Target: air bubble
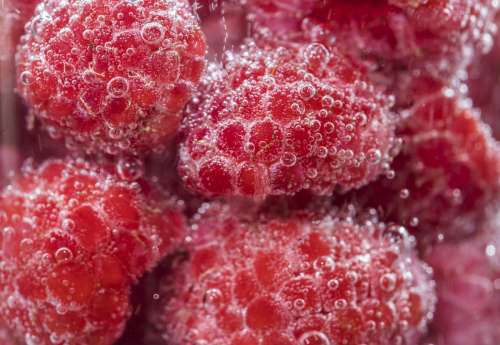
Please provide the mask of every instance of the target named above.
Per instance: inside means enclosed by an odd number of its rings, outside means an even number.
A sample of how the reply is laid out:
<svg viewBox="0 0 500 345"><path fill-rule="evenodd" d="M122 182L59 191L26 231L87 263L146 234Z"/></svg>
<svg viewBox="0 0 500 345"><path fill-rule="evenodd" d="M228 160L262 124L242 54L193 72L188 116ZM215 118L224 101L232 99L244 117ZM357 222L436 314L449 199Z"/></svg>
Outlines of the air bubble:
<svg viewBox="0 0 500 345"><path fill-rule="evenodd" d="M117 98L123 97L128 93L129 87L129 85L128 80L122 77L115 77L109 81L107 85L107 90L110 96Z"/></svg>
<svg viewBox="0 0 500 345"><path fill-rule="evenodd" d="M205 305L209 308L217 308L218 306L222 301L222 294L220 290L215 288L211 289L208 289L205 293L204 297L204 301Z"/></svg>
<svg viewBox="0 0 500 345"><path fill-rule="evenodd" d="M20 78L22 84L25 85L30 85L33 81L33 77L32 73L28 71L25 71L21 73Z"/></svg>
<svg viewBox="0 0 500 345"><path fill-rule="evenodd" d="M376 149L370 149L367 153L367 159L370 164L379 164L382 158L382 154L380 150Z"/></svg>
<svg viewBox="0 0 500 345"><path fill-rule="evenodd" d="M132 181L136 180L140 178L144 175L145 171L144 165L143 161L137 158L121 158L117 165L117 171L120 177L128 181Z"/></svg>
<svg viewBox="0 0 500 345"><path fill-rule="evenodd" d="M156 22L152 22L144 25L141 29L141 37L144 41L145 42L149 44L160 44L161 42L164 38L165 34L165 29L161 23Z"/></svg>
<svg viewBox="0 0 500 345"><path fill-rule="evenodd" d="M330 59L330 54L328 50L324 45L317 43L313 43L306 48L304 52L304 57L308 64L311 69L317 70L321 70L325 68L328 63Z"/></svg>
<svg viewBox="0 0 500 345"><path fill-rule="evenodd" d="M335 263L332 257L328 256L324 256L317 259L313 262L313 267L318 271L331 271L335 268Z"/></svg>
<svg viewBox="0 0 500 345"><path fill-rule="evenodd" d="M407 189L405 188L400 191L400 198L403 199L408 199L408 198L410 195L410 191Z"/></svg>
<svg viewBox="0 0 500 345"><path fill-rule="evenodd" d="M337 289L340 285L339 281L336 279L332 279L328 281L327 284L328 289L329 289L333 291Z"/></svg>
<svg viewBox="0 0 500 345"><path fill-rule="evenodd" d="M297 157L292 153L287 152L285 153L284 153L281 159L282 164L287 167L293 167L296 163L297 161Z"/></svg>
<svg viewBox="0 0 500 345"><path fill-rule="evenodd" d="M392 273L388 273L383 275L380 279L380 285L381 289L387 292L391 292L392 291L396 288L397 279L395 274Z"/></svg>
<svg viewBox="0 0 500 345"><path fill-rule="evenodd" d="M334 302L334 304L335 308L339 310L344 309L347 307L348 303L345 299L339 299Z"/></svg>
<svg viewBox="0 0 500 345"><path fill-rule="evenodd" d="M57 262L60 263L65 263L71 261L73 258L73 254L71 250L69 248L65 247L61 247L56 251L54 256Z"/></svg>
<svg viewBox="0 0 500 345"><path fill-rule="evenodd" d="M299 88L299 94L301 98L307 101L314 97L316 94L316 90L314 86L312 84L308 83L300 83Z"/></svg>
<svg viewBox="0 0 500 345"><path fill-rule="evenodd" d="M319 332L314 331L310 332L307 332L302 335L299 339L299 344L302 345L331 345L329 338L322 332Z"/></svg>
<svg viewBox="0 0 500 345"><path fill-rule="evenodd" d="M294 308L298 310L303 310L305 308L306 304L305 300L301 299L298 299L293 302L293 304Z"/></svg>

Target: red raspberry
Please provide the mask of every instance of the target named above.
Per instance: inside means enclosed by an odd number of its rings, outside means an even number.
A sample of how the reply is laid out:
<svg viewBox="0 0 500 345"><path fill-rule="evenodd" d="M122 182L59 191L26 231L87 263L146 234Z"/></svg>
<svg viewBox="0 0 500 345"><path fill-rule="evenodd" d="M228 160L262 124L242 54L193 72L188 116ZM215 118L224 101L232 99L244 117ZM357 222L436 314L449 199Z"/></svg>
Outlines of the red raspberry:
<svg viewBox="0 0 500 345"><path fill-rule="evenodd" d="M498 201L500 189L500 147L491 137L486 127L480 120L477 113L462 102L448 90L428 97L415 106L400 131L404 141L401 154L396 158L392 167L395 172L395 177L390 175L356 194L356 199L368 202L369 206L382 208L388 218L404 225L420 234L434 237L444 235L454 237L461 236L474 232L488 213L494 211Z"/></svg>
<svg viewBox="0 0 500 345"><path fill-rule="evenodd" d="M130 313L129 295L131 286L145 271L150 269L167 253L171 252L181 241L185 230L183 218L175 201L167 198L141 178L131 182L131 171L125 172L122 167L118 173L110 168L76 160L48 160L38 168L25 167L22 175L0 195L1 222L0 247L0 313L19 337L23 337L28 344L102 345L111 344L120 336Z"/></svg>
<svg viewBox="0 0 500 345"><path fill-rule="evenodd" d="M426 74L447 80L457 77L457 73L470 63L475 53L488 51L491 47L492 35L495 30L494 16L498 9L498 2L489 0L434 0L430 1L352 0L320 1L315 13L303 23L303 28L330 44L346 46L354 58L366 62L379 82L387 83L391 90L398 98L401 87L399 79L401 74Z"/></svg>
<svg viewBox="0 0 500 345"><path fill-rule="evenodd" d="M369 222L362 225L330 216L315 221L306 216L295 216L285 219L274 217L248 222L237 218L225 205L202 210L196 219L189 261L177 267L173 276L168 276L163 290L166 303L156 320L169 344L176 345L212 344L222 345L365 344L416 344L426 327L434 302L433 288L427 267L417 259L406 233L397 226L393 232L384 224Z"/></svg>
<svg viewBox="0 0 500 345"><path fill-rule="evenodd" d="M489 226L484 233L470 240L459 243L439 244L427 255L427 259L434 269L437 285L438 300L433 329L437 340L423 344L446 345L490 345L497 344L500 337L500 289L500 224L498 218L495 223Z"/></svg>
<svg viewBox="0 0 500 345"><path fill-rule="evenodd" d="M192 89L196 86L204 69L206 48L203 34L192 13L187 1L161 0L128 1L114 0L80 0L68 2L56 0L47 0L40 5L20 48L17 56L18 84L19 91L48 132L54 137L64 137L70 146L80 145L87 151L102 150L110 154L122 152L137 153L155 149L162 150L165 139L173 136L178 127L182 109L190 98Z"/></svg>
<svg viewBox="0 0 500 345"><path fill-rule="evenodd" d="M180 151L179 173L188 187L206 196L237 195L260 197L271 195L293 194L306 188L317 194L328 194L337 188L345 190L360 187L375 179L390 161L389 151L394 139L394 124L396 117L389 110L392 100L365 81L361 72L336 50L329 50L321 44L289 43L280 42L281 47L269 46L259 47L252 43L243 46L239 54L228 53L224 61L224 70L219 70L213 65L200 93L200 101L192 106L185 119L186 135L181 144Z"/></svg>

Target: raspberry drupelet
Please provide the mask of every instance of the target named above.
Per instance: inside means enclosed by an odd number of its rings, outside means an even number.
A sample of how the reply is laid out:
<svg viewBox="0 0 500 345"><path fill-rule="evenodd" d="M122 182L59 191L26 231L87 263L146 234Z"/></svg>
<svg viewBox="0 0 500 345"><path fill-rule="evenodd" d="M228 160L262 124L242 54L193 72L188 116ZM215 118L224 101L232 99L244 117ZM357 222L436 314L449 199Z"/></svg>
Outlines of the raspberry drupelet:
<svg viewBox="0 0 500 345"><path fill-rule="evenodd" d="M128 1L118 0L64 1L46 0L39 5L19 48L17 58L18 90L29 106L35 116L52 136L64 139L68 146L82 148L88 152L103 151L109 154L125 152L141 154L154 149L161 150L165 142L176 133L184 106L188 101L204 70L206 49L204 36L187 1L161 0Z"/></svg>
<svg viewBox="0 0 500 345"><path fill-rule="evenodd" d="M415 345L425 330L433 309L434 291L428 268L416 258L410 237L399 227L391 227L372 221L357 225L351 218L342 219L330 216L316 218L305 214L283 218L270 216L248 221L240 219L226 206L215 205L203 208L195 219L193 236L189 253L190 258L175 269L173 275L167 277L161 290L164 305L154 319L169 345L213 344L218 345L265 345L394 344Z"/></svg>
<svg viewBox="0 0 500 345"><path fill-rule="evenodd" d="M241 47L241 52L226 54L222 68L212 64L197 98L188 109L184 125L184 135L180 148L178 171L187 187L205 196L244 196L258 199L271 195L291 195L302 190L309 190L318 195L330 194L336 189L347 190L360 187L375 179L390 162L397 116L389 110L394 99L379 91L363 78L363 73L338 51L316 43L288 42L256 42L252 41Z"/></svg>
<svg viewBox="0 0 500 345"><path fill-rule="evenodd" d="M438 300L436 307L435 319L432 324L431 340L421 345L490 345L497 344L500 337L500 288L500 221L498 217L489 224L483 228L483 232L467 241L456 243L447 243L437 245L424 257L432 267L434 271L436 281Z"/></svg>
<svg viewBox="0 0 500 345"><path fill-rule="evenodd" d="M29 344L101 345L112 344L121 334L131 310L129 299L131 285L164 256L174 250L184 239L186 228L181 209L182 204L142 178L131 179L131 175L116 171L114 167L69 158L64 160L49 160L37 167L26 165L22 174L0 194L1 221L0 248L0 314L17 337L23 339Z"/></svg>
<svg viewBox="0 0 500 345"><path fill-rule="evenodd" d="M411 109L399 132L403 140L401 152L395 159L392 166L393 172L356 194L357 201L368 202L368 206L381 208L386 218L402 224L419 237L423 235L432 241L442 236L456 238L473 233L481 222L488 218L488 213L494 213L499 202L500 188L500 148L497 142L492 138L488 127L481 121L477 112L448 88L423 99Z"/></svg>

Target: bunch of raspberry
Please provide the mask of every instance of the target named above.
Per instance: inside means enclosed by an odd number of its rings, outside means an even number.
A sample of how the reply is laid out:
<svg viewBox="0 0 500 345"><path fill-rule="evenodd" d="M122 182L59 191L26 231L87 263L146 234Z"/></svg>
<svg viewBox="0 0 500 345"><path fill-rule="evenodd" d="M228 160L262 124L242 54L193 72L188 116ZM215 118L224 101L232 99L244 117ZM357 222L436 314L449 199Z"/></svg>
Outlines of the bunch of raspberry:
<svg viewBox="0 0 500 345"><path fill-rule="evenodd" d="M165 196L157 188L138 176L134 179L123 170L117 171L114 167L90 163L81 159L47 160L38 169L27 165L20 176L0 194L1 223L0 244L0 312L15 335L23 339L29 344L80 344L112 344L121 334L131 311L129 300L130 286L139 279L144 272L152 268L164 255L173 251L182 241L186 230L179 204L173 199Z"/></svg>
<svg viewBox="0 0 500 345"><path fill-rule="evenodd" d="M491 213L496 212L498 206L500 189L500 146L491 136L485 124L480 121L478 115L448 89L423 99L411 110L399 131L403 139L401 153L396 158L391 168L395 169L385 177L356 194L355 198L362 203L382 209L386 218L403 224L416 233L427 236L432 240L443 235L456 238L475 232L479 224Z"/></svg>
<svg viewBox="0 0 500 345"><path fill-rule="evenodd" d="M416 258L410 239L400 227L393 228L374 221L358 224L350 218L343 219L332 216L315 218L308 215L291 216L286 218L274 217L246 220L240 218L226 206L215 205L204 209L195 218L189 260L179 265L173 274L165 280L162 291L165 305L156 316L156 321L169 344L267 345L318 344L417 344L433 312L434 296L428 268Z"/></svg>
<svg viewBox="0 0 500 345"><path fill-rule="evenodd" d="M62 137L69 146L81 146L87 151L103 151L109 154L146 152L153 149L162 149L166 140L176 133L183 108L188 101L204 70L206 49L204 37L187 1L161 0L130 1L112 0L82 0L72 1L46 0L39 5L35 16L30 22L17 55L18 90L36 117L53 137Z"/></svg>
<svg viewBox="0 0 500 345"><path fill-rule="evenodd" d="M390 110L393 99L378 90L363 78L363 73L335 48L329 49L320 44L309 42L257 44L251 42L240 48L240 53L227 53L222 68L212 66L193 105L187 111L184 127L185 134L180 146L179 169L180 176L189 188L206 196L249 196L259 198L271 195L290 195L305 189L317 194L329 194L336 189L347 190L360 187L375 179L390 162L396 116Z"/></svg>
<svg viewBox="0 0 500 345"><path fill-rule="evenodd" d="M435 319L433 323L432 329L436 339L423 344L448 345L492 345L497 343L500 338L500 289L500 224L498 217L487 225L481 234L465 242L440 244L434 248L426 255L426 259L433 267L437 284L438 301Z"/></svg>

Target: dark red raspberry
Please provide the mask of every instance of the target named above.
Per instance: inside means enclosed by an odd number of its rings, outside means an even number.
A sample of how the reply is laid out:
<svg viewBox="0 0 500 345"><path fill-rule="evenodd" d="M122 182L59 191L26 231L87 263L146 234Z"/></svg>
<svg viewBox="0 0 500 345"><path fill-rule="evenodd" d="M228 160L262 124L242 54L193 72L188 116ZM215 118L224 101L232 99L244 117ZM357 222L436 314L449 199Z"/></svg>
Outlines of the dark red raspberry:
<svg viewBox="0 0 500 345"><path fill-rule="evenodd" d="M500 148L497 142L493 140L486 125L479 120L478 113L471 109L448 89L424 99L412 109L400 131L404 141L400 155L396 157L393 166L394 172L367 188L357 193L356 198L363 201L369 200L369 206L378 207L384 210L385 216L406 226L416 234L429 235L432 240L443 235L450 237L462 236L474 232L488 213L494 212L499 199L500 185Z"/></svg>
<svg viewBox="0 0 500 345"><path fill-rule="evenodd" d="M431 75L447 78L454 77L457 71L467 66L474 54L491 48L492 36L496 29L494 17L499 5L496 1L486 0L435 0L431 1L353 0L337 0L326 2L320 1L312 20L306 26L319 22L326 30L327 40L350 47L353 54L362 60L371 61L376 69L389 69L388 77L392 78L403 70L420 70Z"/></svg>
<svg viewBox="0 0 500 345"><path fill-rule="evenodd" d="M70 1L47 0L39 6L20 47L17 57L18 90L52 137L63 137L70 147L81 146L87 151L104 151L110 155L121 152L138 153L154 149L161 150L166 139L173 136L178 127L182 110L190 98L192 90L197 84L204 69L206 49L204 36L192 13L187 1L161 0L127 1L115 0Z"/></svg>
<svg viewBox="0 0 500 345"><path fill-rule="evenodd" d="M262 197L273 195L293 194L305 189L317 194L330 194L336 188L346 190L362 186L376 178L391 160L389 152L394 140L394 124L397 117L389 111L393 99L380 92L365 80L362 73L339 52L319 44L279 42L279 48L273 45L259 47L250 42L237 54L228 52L222 70L212 66L196 101L186 115L185 128L186 134L180 146L179 173L188 187L206 196L235 195Z"/></svg>
<svg viewBox="0 0 500 345"><path fill-rule="evenodd" d="M79 159L48 160L37 168L25 166L21 175L0 194L0 222L3 230L0 235L0 313L15 333L29 344L102 345L111 344L120 336L130 313L130 286L146 271L150 269L165 255L181 243L185 233L184 219L177 202L168 197L137 175L121 166L116 173L114 168L92 164Z"/></svg>
<svg viewBox="0 0 500 345"><path fill-rule="evenodd" d="M202 210L195 220L190 260L177 267L173 276L167 276L163 292L166 303L156 321L164 333L164 338L172 345L216 344L221 345L265 345L392 344L416 344L425 329L434 304L433 284L430 279L428 268L415 257L410 237L399 227L392 228L373 221L358 225L350 218L344 220L331 216L318 219L307 216L292 216L286 219L273 217L252 221L240 220L228 206L214 206Z"/></svg>
<svg viewBox="0 0 500 345"><path fill-rule="evenodd" d="M491 345L496 344L500 338L500 289L500 222L498 218L488 226L484 233L469 240L459 243L438 244L426 257L434 270L437 285L438 303L432 329L436 339L423 344L446 345Z"/></svg>

